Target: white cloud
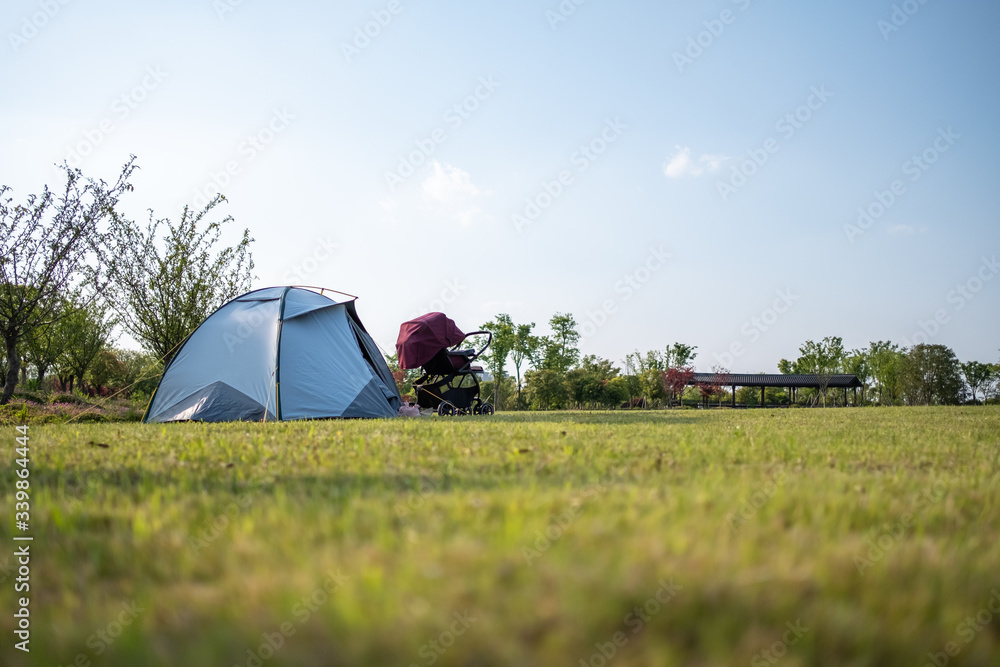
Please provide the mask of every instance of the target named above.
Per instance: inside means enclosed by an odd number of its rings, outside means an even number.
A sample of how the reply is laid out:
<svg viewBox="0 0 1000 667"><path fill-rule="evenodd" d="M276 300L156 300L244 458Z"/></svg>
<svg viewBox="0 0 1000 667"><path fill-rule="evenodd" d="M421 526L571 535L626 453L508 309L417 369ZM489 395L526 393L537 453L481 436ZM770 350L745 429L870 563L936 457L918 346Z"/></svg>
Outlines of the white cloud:
<svg viewBox="0 0 1000 667"><path fill-rule="evenodd" d="M430 164L431 173L422 183L423 200L436 204L440 208L440 212L457 220L464 226L469 226L480 220L489 221L491 217L476 202L483 197L491 196L491 192L482 190L472 183L470 174L460 168L435 161Z"/></svg>
<svg viewBox="0 0 1000 667"><path fill-rule="evenodd" d="M676 146L676 152L663 166L665 175L669 178L678 178L688 175L694 177L702 175L706 171L717 171L725 161L729 159L726 155L718 155L704 154L693 160L691 154L691 149L687 147Z"/></svg>
<svg viewBox="0 0 1000 667"><path fill-rule="evenodd" d="M926 232L926 227L917 228L910 225L900 223L889 226L886 231L890 236L903 236Z"/></svg>
<svg viewBox="0 0 1000 667"><path fill-rule="evenodd" d="M484 194L478 187L473 184L469 173L459 168L448 165L443 165L435 160L430 164L433 172L422 184L422 189L426 198L444 203L452 203L470 200Z"/></svg>
<svg viewBox="0 0 1000 667"><path fill-rule="evenodd" d="M710 155L706 154L699 158L700 162L707 165L708 169L711 171L715 171L719 169L723 163L730 158L728 156L720 155Z"/></svg>
<svg viewBox="0 0 1000 667"><path fill-rule="evenodd" d="M667 177L672 178L678 178L688 174L695 176L699 175L703 172L691 159L690 148L681 148L677 146L678 151L664 166L664 171Z"/></svg>

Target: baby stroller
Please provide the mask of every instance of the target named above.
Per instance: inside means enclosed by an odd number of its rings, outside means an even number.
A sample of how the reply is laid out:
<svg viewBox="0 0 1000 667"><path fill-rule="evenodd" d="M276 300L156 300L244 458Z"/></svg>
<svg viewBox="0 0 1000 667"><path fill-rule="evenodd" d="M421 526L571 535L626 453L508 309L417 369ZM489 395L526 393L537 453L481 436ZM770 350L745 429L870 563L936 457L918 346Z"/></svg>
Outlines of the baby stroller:
<svg viewBox="0 0 1000 667"><path fill-rule="evenodd" d="M473 364L488 348L492 340L491 331L477 331L466 335L444 313L432 312L401 324L396 346L400 369L423 368L423 374L413 383L419 408L435 410L439 415L473 414L492 415L495 407L480 398L480 375L484 372L482 366ZM466 339L476 335L487 335L487 340L481 349L458 349Z"/></svg>

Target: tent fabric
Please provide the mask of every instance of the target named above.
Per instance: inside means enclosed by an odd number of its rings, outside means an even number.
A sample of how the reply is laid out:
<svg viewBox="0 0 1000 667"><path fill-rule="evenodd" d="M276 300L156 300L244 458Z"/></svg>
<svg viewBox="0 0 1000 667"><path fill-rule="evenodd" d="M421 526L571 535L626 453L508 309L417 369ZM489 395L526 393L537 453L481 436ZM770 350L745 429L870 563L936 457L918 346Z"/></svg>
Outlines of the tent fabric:
<svg viewBox="0 0 1000 667"><path fill-rule="evenodd" d="M353 301L341 302L303 288L279 287L258 290L236 298L216 310L191 334L168 365L144 417L145 422L193 421L290 420L347 417L394 417L402 403L391 374L375 344L359 320Z"/></svg>
<svg viewBox="0 0 1000 667"><path fill-rule="evenodd" d="M283 355L281 366L281 414L283 419L295 419L339 417L363 395L370 395L364 404L369 407L369 413L380 405L388 407L390 396L379 386L382 382L361 353L355 333L348 323L348 315L343 308L319 310L282 323L282 349L310 349L317 339L334 349L353 349L353 354L329 354Z"/></svg>
<svg viewBox="0 0 1000 667"><path fill-rule="evenodd" d="M459 343L465 338L465 334L459 329L452 319L439 312L432 312L401 324L396 344L399 365L401 369L413 369L422 367L443 349L450 347Z"/></svg>
<svg viewBox="0 0 1000 667"><path fill-rule="evenodd" d="M274 375L278 344L280 298L280 293L256 295L251 299L238 298L224 305L203 322L185 342L174 356L160 381L148 411L149 421L164 421L202 418L198 416L180 416L180 411L170 411L174 405L200 391L206 396L213 383L221 381L258 403L269 407L272 415L275 409Z"/></svg>
<svg viewBox="0 0 1000 667"><path fill-rule="evenodd" d="M397 391L394 377L386 364L377 346L361 325L356 316L348 319L359 342L363 355L377 372L382 382L381 386L388 397ZM352 312L352 308L348 308L348 312Z"/></svg>
<svg viewBox="0 0 1000 667"><path fill-rule="evenodd" d="M220 381L193 393L168 408L174 415L176 420L190 420L197 414L200 421L257 421L274 420L274 415L268 413L267 407L255 401L245 394Z"/></svg>
<svg viewBox="0 0 1000 667"><path fill-rule="evenodd" d="M307 314L319 309L336 305L336 303L329 298L311 291L298 289L288 291L285 297L282 318L286 322L297 317Z"/></svg>

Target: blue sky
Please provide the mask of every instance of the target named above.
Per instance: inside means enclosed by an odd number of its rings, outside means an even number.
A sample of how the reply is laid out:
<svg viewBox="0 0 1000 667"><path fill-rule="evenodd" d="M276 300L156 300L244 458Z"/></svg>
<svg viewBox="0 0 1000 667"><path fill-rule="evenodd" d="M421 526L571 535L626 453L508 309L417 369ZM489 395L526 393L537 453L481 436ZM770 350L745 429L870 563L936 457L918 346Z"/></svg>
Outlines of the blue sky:
<svg viewBox="0 0 1000 667"><path fill-rule="evenodd" d="M22 196L58 182L54 165L68 159L87 174L110 179L132 153L141 167L124 207L130 215L178 218L184 204L197 204L219 187L234 218L230 241L246 226L255 238L256 287L293 283L326 286L360 296L358 311L380 346L391 351L399 323L429 309L442 309L469 331L501 311L544 332L556 311L574 313L584 335L582 351L619 361L628 353L680 341L698 345L700 371L720 363L737 372L774 371L779 358L794 358L802 341L838 334L850 348L880 339L947 344L964 360L998 361L1000 289L998 210L1000 4L990 1L851 1L821 4L755 0L684 3L581 1L466 3L396 0L345 3L184 0L168 3L9 0L0 14L4 40L0 53L0 179Z"/></svg>

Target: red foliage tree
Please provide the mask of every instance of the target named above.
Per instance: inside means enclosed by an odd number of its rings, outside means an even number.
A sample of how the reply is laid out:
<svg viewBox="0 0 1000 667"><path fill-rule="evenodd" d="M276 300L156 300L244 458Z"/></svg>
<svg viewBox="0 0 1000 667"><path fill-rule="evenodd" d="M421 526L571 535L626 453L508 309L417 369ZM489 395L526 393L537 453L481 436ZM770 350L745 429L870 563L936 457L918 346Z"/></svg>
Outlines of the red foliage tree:
<svg viewBox="0 0 1000 667"><path fill-rule="evenodd" d="M718 383L716 378L713 378L713 381L705 382L697 382L696 385L705 404L707 405L713 396L721 395L723 391L722 385Z"/></svg>
<svg viewBox="0 0 1000 667"><path fill-rule="evenodd" d="M672 401L674 394L682 395L684 390L687 385L692 383L694 372L693 367L689 366L684 367L670 368L663 372L661 379L664 391Z"/></svg>

